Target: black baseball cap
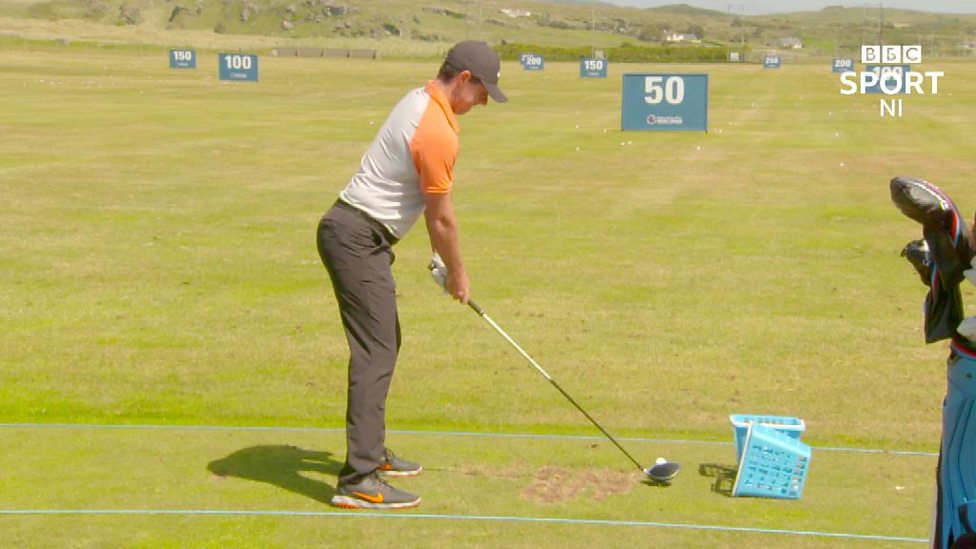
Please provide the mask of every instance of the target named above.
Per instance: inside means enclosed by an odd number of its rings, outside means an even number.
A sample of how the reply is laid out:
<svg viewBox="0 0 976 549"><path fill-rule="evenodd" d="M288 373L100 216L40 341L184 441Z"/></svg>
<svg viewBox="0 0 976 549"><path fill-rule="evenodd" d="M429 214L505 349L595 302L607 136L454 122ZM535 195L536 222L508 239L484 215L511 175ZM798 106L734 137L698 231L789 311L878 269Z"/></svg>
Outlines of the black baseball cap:
<svg viewBox="0 0 976 549"><path fill-rule="evenodd" d="M484 85L490 96L495 101L501 103L507 102L508 98L500 89L498 85L500 74L500 61L498 56L486 42L471 40L457 43L448 53L445 62L459 71L467 70Z"/></svg>

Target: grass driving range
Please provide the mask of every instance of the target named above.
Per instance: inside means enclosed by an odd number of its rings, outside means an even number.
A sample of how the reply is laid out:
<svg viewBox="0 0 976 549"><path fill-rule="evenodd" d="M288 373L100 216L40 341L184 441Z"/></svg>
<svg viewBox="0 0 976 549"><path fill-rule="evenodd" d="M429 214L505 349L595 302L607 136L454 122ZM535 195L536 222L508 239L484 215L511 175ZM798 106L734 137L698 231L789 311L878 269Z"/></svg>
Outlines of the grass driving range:
<svg viewBox="0 0 976 549"><path fill-rule="evenodd" d="M921 230L889 203L887 181L899 174L923 176L946 190L966 213L976 207L971 175L976 143L976 69L972 64L926 59L926 69L946 71L937 96L906 96L903 119L880 118L876 97L843 97L828 62L765 71L757 66L612 66L607 80L579 80L577 64L549 63L540 74L505 63L502 84L512 101L465 114L455 196L474 298L641 461L667 456L685 467L672 487L643 486L627 461L475 315L447 299L428 278L428 240L419 226L398 247L395 265L405 343L388 405L389 446L426 466L425 475L398 483L424 496L420 509L397 514L346 513L327 505L342 458L346 347L328 280L314 249L314 225L348 179L392 104L437 71L433 62L261 58L259 84L217 82L216 52L201 51L196 71L169 70L164 49L58 47L0 41L0 268L0 495L0 545L193 547L391 544L457 546L767 546L818 547L919 546L929 529L947 346L923 344L920 309L925 290L898 251ZM717 474L735 467L729 413L761 413L802 417L814 459L802 500L732 499ZM620 75L624 72L707 72L710 77L710 133L619 133Z"/></svg>

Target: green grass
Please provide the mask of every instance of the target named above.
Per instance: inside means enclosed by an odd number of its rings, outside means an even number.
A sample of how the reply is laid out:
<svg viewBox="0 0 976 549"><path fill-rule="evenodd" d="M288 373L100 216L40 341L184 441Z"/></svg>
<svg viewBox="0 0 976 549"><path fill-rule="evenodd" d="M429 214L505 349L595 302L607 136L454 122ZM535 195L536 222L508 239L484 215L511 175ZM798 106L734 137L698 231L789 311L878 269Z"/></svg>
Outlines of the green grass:
<svg viewBox="0 0 976 549"><path fill-rule="evenodd" d="M967 213L976 202L969 176L976 140L967 123L976 115L973 66L930 60L925 68L945 70L939 97L906 97L904 119L881 119L875 97L844 97L828 63L763 71L756 67L611 65L609 79L580 81L576 64L550 64L539 74L505 63L501 82L512 100L464 115L456 193L464 252L476 299L598 419L621 435L728 442L730 412L802 416L812 445L937 451L946 345L923 346L919 311L925 290L897 251L920 230L891 205L886 182L896 174L920 175L942 186ZM433 75L436 63L261 58L261 83L218 83L214 55L201 55L196 71L170 71L161 51L38 49L17 45L0 49L0 196L0 423L36 422L341 427L343 418L346 349L328 279L313 246L315 223L347 181L379 124L403 93ZM926 537L934 476L932 457L818 452L801 501L739 500L712 492L700 464L734 462L732 447L632 443L642 461L664 452L686 466L679 483L661 490L640 486L598 501L586 493L543 506L522 495L538 473L554 465L572 474L628 472L626 460L606 444L398 436L394 447L431 468L415 485L426 499L420 512L630 520ZM7 508L175 508L333 510L320 502L334 481L334 461L309 474L318 495L296 492L278 481L212 477L206 465L256 445L289 445L342 457L343 441L336 435L3 429L0 486ZM594 435L587 422L471 312L450 302L427 278L427 238L420 226L397 247L396 273L405 341L388 405L390 429ZM445 545L541 545L569 536L572 544L620 543L685 546L777 543L766 535L623 527L262 517L4 517L0 518L3 545L183 546L352 544L382 528L381 541ZM618 129L621 72L709 72L711 85L710 133L620 133ZM788 538L794 546L850 545L836 539ZM275 462L258 469L276 476Z"/></svg>

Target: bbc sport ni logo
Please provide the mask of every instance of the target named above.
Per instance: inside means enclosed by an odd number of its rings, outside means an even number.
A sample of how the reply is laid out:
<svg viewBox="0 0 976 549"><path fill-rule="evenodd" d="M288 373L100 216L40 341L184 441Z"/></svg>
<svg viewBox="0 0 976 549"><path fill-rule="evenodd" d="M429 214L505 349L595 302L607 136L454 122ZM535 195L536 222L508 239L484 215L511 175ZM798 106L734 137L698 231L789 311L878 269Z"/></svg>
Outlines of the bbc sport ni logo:
<svg viewBox="0 0 976 549"><path fill-rule="evenodd" d="M903 113L903 98L892 96L912 95L939 95L939 79L945 75L942 71L921 71L913 68L922 63L923 54L921 45L861 45L861 61L864 68L860 71L850 70L840 73L841 95L881 94L879 106L881 116L901 117Z"/></svg>

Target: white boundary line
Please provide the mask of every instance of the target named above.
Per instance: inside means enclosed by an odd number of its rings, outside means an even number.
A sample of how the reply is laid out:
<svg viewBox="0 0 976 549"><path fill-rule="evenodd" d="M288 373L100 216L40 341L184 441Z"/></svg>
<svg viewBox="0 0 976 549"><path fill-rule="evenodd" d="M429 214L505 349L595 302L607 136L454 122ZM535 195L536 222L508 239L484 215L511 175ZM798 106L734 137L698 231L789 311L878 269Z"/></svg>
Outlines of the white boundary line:
<svg viewBox="0 0 976 549"><path fill-rule="evenodd" d="M0 429L20 428L25 429L42 428L59 429L143 429L217 431L247 431L344 433L344 428L257 426L182 425L148 424L83 424L61 423L0 423ZM604 437L584 435L561 435L518 433L500 433L410 430L394 430L390 429L386 432L390 434L409 435L501 438L522 438L552 440L572 440L601 441ZM929 452L848 447L813 446L816 450L835 452L882 454L906 456L938 457L938 452ZM687 444L729 446L734 442L726 442L680 439L669 439L634 437L615 437L619 440L635 442L646 442L672 444Z"/></svg>
<svg viewBox="0 0 976 549"><path fill-rule="evenodd" d="M395 513L370 511L365 513L353 512L245 510L158 509L34 509L0 509L0 516L57 515L119 515L248 516L313 517L331 517L373 519L461 520L465 521L543 523L558 524L641 527L728 532L851 539L893 542L928 543L928 539L877 535L841 533L797 530L771 529L711 525L637 521L619 521L592 519L474 515Z"/></svg>

